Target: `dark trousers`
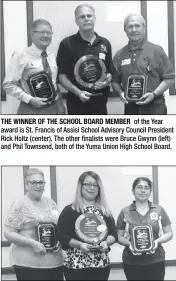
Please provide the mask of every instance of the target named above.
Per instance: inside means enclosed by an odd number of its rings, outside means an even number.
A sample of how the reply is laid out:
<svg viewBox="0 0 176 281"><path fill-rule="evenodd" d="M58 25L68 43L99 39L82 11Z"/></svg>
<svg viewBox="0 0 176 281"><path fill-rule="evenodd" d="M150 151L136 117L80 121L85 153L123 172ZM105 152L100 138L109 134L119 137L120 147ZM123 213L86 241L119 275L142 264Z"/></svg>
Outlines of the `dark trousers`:
<svg viewBox="0 0 176 281"><path fill-rule="evenodd" d="M66 280L108 280L109 275L110 271L110 266L108 266L104 268L90 268L78 269L74 269L66 267L64 267L64 275Z"/></svg>
<svg viewBox="0 0 176 281"><path fill-rule="evenodd" d="M33 107L29 104L27 104L23 102L20 103L17 113L19 115L58 115L59 113L60 106L59 103L58 105L59 101L58 99L57 101L55 101L50 105L46 105L45 107L37 108Z"/></svg>
<svg viewBox="0 0 176 281"><path fill-rule="evenodd" d="M46 280L50 281L55 280L63 280L63 266L62 266L55 268L31 268L19 266L14 266L14 269L16 274L17 280Z"/></svg>
<svg viewBox="0 0 176 281"><path fill-rule="evenodd" d="M123 263L124 270L127 280L160 280L160 281L164 280L165 272L165 262L163 261L161 262L156 263L149 265L131 265Z"/></svg>
<svg viewBox="0 0 176 281"><path fill-rule="evenodd" d="M67 107L68 115L107 115L107 106L106 108L107 102L107 95L105 94L100 95L91 97L89 101L85 102L83 102L75 95L71 93L68 93L67 100Z"/></svg>
<svg viewBox="0 0 176 281"><path fill-rule="evenodd" d="M145 105L137 105L134 103L125 104L125 110L124 114L127 115L166 115L167 113L167 109L165 104L163 100L161 103L154 104L154 103L149 104Z"/></svg>

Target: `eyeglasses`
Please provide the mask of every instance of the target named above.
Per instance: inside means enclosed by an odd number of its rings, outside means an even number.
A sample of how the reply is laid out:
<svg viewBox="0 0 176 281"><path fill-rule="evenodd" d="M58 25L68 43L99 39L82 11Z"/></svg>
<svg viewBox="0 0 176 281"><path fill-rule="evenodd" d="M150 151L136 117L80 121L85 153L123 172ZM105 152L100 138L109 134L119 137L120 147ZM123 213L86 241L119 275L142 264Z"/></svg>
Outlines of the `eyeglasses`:
<svg viewBox="0 0 176 281"><path fill-rule="evenodd" d="M30 183L32 187L34 187L38 185L41 187L45 185L46 182L44 181L29 181L29 183Z"/></svg>
<svg viewBox="0 0 176 281"><path fill-rule="evenodd" d="M91 188L92 187L96 188L100 187L96 184L92 184L91 182L85 182L87 183L82 183L83 186L87 188Z"/></svg>
<svg viewBox="0 0 176 281"><path fill-rule="evenodd" d="M140 186L136 186L135 188L140 191L144 190L145 191L149 191L151 189L150 186L144 186L138 185Z"/></svg>
<svg viewBox="0 0 176 281"><path fill-rule="evenodd" d="M44 35L47 34L47 36L52 36L53 34L53 32L43 31L32 31L35 32L42 36L46 36Z"/></svg>
<svg viewBox="0 0 176 281"><path fill-rule="evenodd" d="M86 15L82 15L78 17L75 18L79 19L77 18L81 19L85 19L87 17L89 19L93 18L94 15L92 14L88 14Z"/></svg>
<svg viewBox="0 0 176 281"><path fill-rule="evenodd" d="M138 24L134 24L136 25L131 25L127 26L127 29L131 31L132 30L135 28L137 30L141 30L142 29L142 25Z"/></svg>

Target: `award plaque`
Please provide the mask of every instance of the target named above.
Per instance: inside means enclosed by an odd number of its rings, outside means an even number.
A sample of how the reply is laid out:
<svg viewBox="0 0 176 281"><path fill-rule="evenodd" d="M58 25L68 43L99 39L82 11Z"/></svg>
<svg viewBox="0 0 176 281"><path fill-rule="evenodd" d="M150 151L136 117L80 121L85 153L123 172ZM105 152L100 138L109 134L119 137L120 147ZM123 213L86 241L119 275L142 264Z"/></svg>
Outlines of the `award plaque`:
<svg viewBox="0 0 176 281"><path fill-rule="evenodd" d="M44 72L46 71L41 71L29 77L28 76L27 82L30 92L33 97L45 98L49 99L46 101L52 101L54 100L56 96L56 92L53 85L51 78L48 73Z"/></svg>
<svg viewBox="0 0 176 281"><path fill-rule="evenodd" d="M132 242L133 248L136 253L145 253L151 251L154 245L154 242L152 228L150 225L142 225L140 226L135 226L132 230L132 234L131 239L132 237Z"/></svg>
<svg viewBox="0 0 176 281"><path fill-rule="evenodd" d="M138 74L140 75L131 75L128 77L125 94L126 99L131 102L136 102L140 100L146 92L147 80L147 76Z"/></svg>
<svg viewBox="0 0 176 281"><path fill-rule="evenodd" d="M42 243L45 247L47 251L53 251L57 249L57 245L56 230L56 224L52 222L41 222L36 225L36 232L38 241Z"/></svg>
<svg viewBox="0 0 176 281"><path fill-rule="evenodd" d="M103 61L96 56L89 54L91 55L86 55L80 58L77 62L74 68L74 72L75 78L78 84L82 88L86 90L94 89L94 84L97 82L103 82L106 78L106 67Z"/></svg>
<svg viewBox="0 0 176 281"><path fill-rule="evenodd" d="M77 219L75 224L75 228L76 232L80 239L87 243L89 243L95 246L105 239L108 233L106 222L104 221L102 217L93 213L87 213L80 215Z"/></svg>

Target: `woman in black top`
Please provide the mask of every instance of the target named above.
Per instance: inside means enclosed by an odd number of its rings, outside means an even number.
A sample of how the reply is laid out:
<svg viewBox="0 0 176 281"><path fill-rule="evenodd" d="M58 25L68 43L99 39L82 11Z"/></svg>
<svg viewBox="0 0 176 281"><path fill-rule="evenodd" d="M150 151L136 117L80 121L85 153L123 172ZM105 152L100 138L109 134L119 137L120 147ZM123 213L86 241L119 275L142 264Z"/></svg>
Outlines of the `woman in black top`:
<svg viewBox="0 0 176 281"><path fill-rule="evenodd" d="M102 183L100 177L95 173L91 171L84 172L79 178L74 202L63 209L58 221L58 238L65 252L64 267L64 272L66 280L108 280L110 269L110 263L109 256L110 246L116 242L116 232L114 219L106 202ZM93 213L97 215L105 221L107 228L107 237L94 248L91 244L84 241L78 236L74 226L79 216L86 213Z"/></svg>

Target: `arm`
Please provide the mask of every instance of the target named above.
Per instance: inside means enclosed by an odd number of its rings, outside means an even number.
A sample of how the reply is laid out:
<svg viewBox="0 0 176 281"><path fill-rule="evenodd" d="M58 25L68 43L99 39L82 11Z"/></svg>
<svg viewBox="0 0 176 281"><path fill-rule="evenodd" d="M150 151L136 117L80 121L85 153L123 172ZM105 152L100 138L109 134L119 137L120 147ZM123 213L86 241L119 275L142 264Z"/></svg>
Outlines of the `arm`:
<svg viewBox="0 0 176 281"><path fill-rule="evenodd" d="M130 246L131 243L130 243L129 239L128 239L124 237L125 231L126 230L118 230L118 243L123 246Z"/></svg>
<svg viewBox="0 0 176 281"><path fill-rule="evenodd" d="M107 219L105 219L107 226L108 231L108 235L105 241L102 241L100 244L100 251L102 252L106 252L110 251L110 246L114 244L117 240L117 237L115 223L114 218L110 216L111 217L104 217Z"/></svg>
<svg viewBox="0 0 176 281"><path fill-rule="evenodd" d="M75 248L79 249L83 252L87 254L88 253L91 251L92 246L90 244L79 241L75 239L71 239L69 243L69 245L71 248Z"/></svg>
<svg viewBox="0 0 176 281"><path fill-rule="evenodd" d="M112 87L115 92L118 93L119 98L120 96L121 101L127 104L128 104L128 102L125 97L125 94L120 84L114 81L112 83Z"/></svg>
<svg viewBox="0 0 176 281"><path fill-rule="evenodd" d="M86 91L81 91L79 88L72 84L70 80L68 79L66 74L59 74L59 80L62 86L67 90L71 92L77 96L82 102L85 102L89 100L90 99L91 93L90 93Z"/></svg>
<svg viewBox="0 0 176 281"><path fill-rule="evenodd" d="M128 102L125 97L124 89L122 89L121 84L120 70L120 66L119 53L117 52L113 59L112 72L112 87L114 91L115 92L117 93L122 102L126 103L127 105L128 103Z"/></svg>
<svg viewBox="0 0 176 281"><path fill-rule="evenodd" d="M163 93L171 87L174 82L174 79L166 79L162 81L159 85L154 91L155 92L149 92L145 94L144 95L141 99L144 99L144 101L135 102L137 103L135 104L141 105L150 103L153 99L159 96L163 95Z"/></svg>
<svg viewBox="0 0 176 281"><path fill-rule="evenodd" d="M9 67L8 68L3 84L3 88L6 92L6 93L19 100L23 102L31 105L35 107L42 107L46 105L45 101L48 99L43 98L33 97L24 91L20 86L20 81L22 77L23 72L25 68L25 62L21 55L19 53L15 52L12 56Z"/></svg>
<svg viewBox="0 0 176 281"><path fill-rule="evenodd" d="M173 231L171 227L171 225L167 225L169 226L164 226L163 228L163 232L162 236L155 240L155 242L156 240L158 244L166 243L167 242L173 238Z"/></svg>
<svg viewBox="0 0 176 281"><path fill-rule="evenodd" d="M110 42L107 40L108 42L107 47L107 51L108 49L107 54L105 59L106 71L106 75L104 81L100 82L96 82L94 86L96 90L97 89L103 89L110 85L110 84L112 80L112 50ZM105 61L103 60L102 60L103 62Z"/></svg>
<svg viewBox="0 0 176 281"><path fill-rule="evenodd" d="M70 248L76 248L81 250L85 253L88 253L90 250L90 245L77 240L74 237L75 229L75 225L76 217L74 217L74 212L70 206L66 206L63 211L62 211L58 221L57 227L57 231L58 239L60 242L64 250Z"/></svg>
<svg viewBox="0 0 176 281"><path fill-rule="evenodd" d="M7 70L7 71L3 84L3 88L6 92L8 94L26 103L29 103L29 101L31 98L31 96L24 91L23 90L20 86L19 83L20 82L25 65L21 61L21 56L19 53L15 52L12 56L11 59L10 64Z"/></svg>
<svg viewBox="0 0 176 281"><path fill-rule="evenodd" d="M34 240L35 239L28 238L21 235L19 233L12 229L6 227L6 229L4 233L5 238L10 242L15 244L19 246L24 246L32 248L33 251L37 253L46 253L46 250L43 244L39 242Z"/></svg>
<svg viewBox="0 0 176 281"><path fill-rule="evenodd" d="M171 87L174 82L174 76L175 78L174 71L172 65L162 47L158 46L157 50L156 48L155 56L157 63L157 70L161 80L161 82L155 90L151 93L146 93L141 100L141 102L136 103L138 104L147 104L153 100L155 98L161 95L163 95L163 93Z"/></svg>
<svg viewBox="0 0 176 281"><path fill-rule="evenodd" d="M25 218L23 206L23 199L14 203L13 203L11 207L8 215L5 222L5 232L4 234L7 240L19 246L31 247L34 252L40 252L45 253L46 251L43 245L39 242L31 238L25 237L24 236L20 234L20 230L23 230L23 227L26 221Z"/></svg>
<svg viewBox="0 0 176 281"><path fill-rule="evenodd" d="M89 101L91 93L84 91L82 91L77 87L73 84L71 82L69 78L69 72L71 75L74 70L72 69L73 67L71 63L73 59L73 57L70 39L68 38L64 39L66 40L61 41L61 42L58 49L56 60L59 71L59 73L58 78L61 85L67 90L71 92L79 98L83 102Z"/></svg>
<svg viewBox="0 0 176 281"><path fill-rule="evenodd" d="M171 240L173 236L173 232L171 226L171 222L166 212L162 206L161 209L161 214L159 220L160 231L161 229L162 231L160 233L160 237L155 240L155 248L157 248L158 244L166 243L167 241Z"/></svg>

